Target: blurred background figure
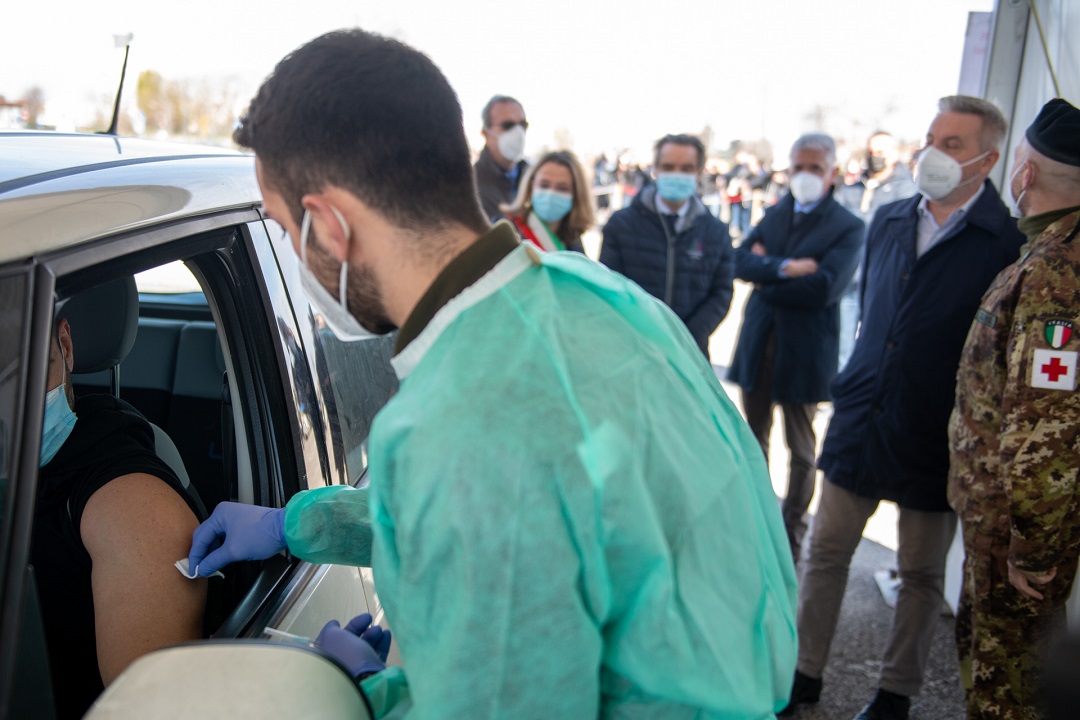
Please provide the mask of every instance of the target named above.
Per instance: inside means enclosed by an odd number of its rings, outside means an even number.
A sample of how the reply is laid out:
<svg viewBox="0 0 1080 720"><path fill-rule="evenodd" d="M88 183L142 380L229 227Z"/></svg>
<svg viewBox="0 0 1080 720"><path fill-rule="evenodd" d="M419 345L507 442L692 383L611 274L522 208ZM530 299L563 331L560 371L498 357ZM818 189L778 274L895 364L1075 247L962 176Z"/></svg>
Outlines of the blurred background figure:
<svg viewBox="0 0 1080 720"><path fill-rule="evenodd" d="M558 151L545 154L526 172L514 203L500 207L507 218L513 222L522 237L542 249L550 251L567 250L583 252L582 235L596 222L591 189L586 180L584 170L574 154L568 151Z"/></svg>
<svg viewBox="0 0 1080 720"><path fill-rule="evenodd" d="M644 169L636 162L628 159L619 162L618 176L622 192L622 208L630 207L638 193L652 182L648 170Z"/></svg>
<svg viewBox="0 0 1080 720"><path fill-rule="evenodd" d="M868 228L877 209L887 204L908 198L916 194L917 190L910 170L900 160L900 150L898 141L887 132L879 131L869 137L862 172L853 183L837 189L836 199L843 207L862 219ZM859 286L862 275L861 262L840 303L840 335L839 366L841 371L846 364L853 349L859 321Z"/></svg>
<svg viewBox="0 0 1080 720"><path fill-rule="evenodd" d="M749 231L751 224L752 190L750 181L756 174L756 158L745 152L738 152L735 157L735 164L725 177L726 185L725 194L730 210L730 228L732 236L739 239L743 238Z"/></svg>
<svg viewBox="0 0 1080 720"><path fill-rule="evenodd" d="M517 193L520 182L528 166L524 159L526 132L528 124L522 105L513 97L495 94L488 102L482 111L484 147L474 167L478 192L483 209L488 218L495 219L501 215L500 206L511 202Z"/></svg>

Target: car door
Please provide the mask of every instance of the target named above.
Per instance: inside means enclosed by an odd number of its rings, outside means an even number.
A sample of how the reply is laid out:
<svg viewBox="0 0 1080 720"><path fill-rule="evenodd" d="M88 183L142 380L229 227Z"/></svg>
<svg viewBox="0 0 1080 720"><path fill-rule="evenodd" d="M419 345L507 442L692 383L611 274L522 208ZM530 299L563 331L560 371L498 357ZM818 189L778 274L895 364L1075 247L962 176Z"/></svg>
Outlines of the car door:
<svg viewBox="0 0 1080 720"><path fill-rule="evenodd" d="M394 336L349 342L340 341L327 328L317 310L310 305L300 282L297 256L281 227L272 221L265 220L269 244L255 244L266 274L272 257L289 297L295 323L289 330L289 342L300 347L314 381L311 390L318 405L317 415L310 423L325 432L327 457L321 459L324 475L317 481L323 484L348 483L359 488L367 485L367 438L375 415L397 389L397 379L390 365ZM312 566L302 564L292 582L283 591L267 621L268 626L302 637L314 637L329 618L345 620L361 612L370 612L377 623L389 626L375 591L373 572L369 567L339 566ZM391 651L390 663L399 662L395 646ZM315 479L309 476L308 487L315 487Z"/></svg>
<svg viewBox="0 0 1080 720"><path fill-rule="evenodd" d="M222 405L232 408L228 431L234 445L232 461L237 477L227 499L280 507L298 490L345 480L344 470L335 467L326 432L313 432L305 415L322 406L304 349L295 342L300 334L261 218L249 208L103 238L88 246L71 248L0 269L0 289L5 299L0 314L4 344L0 395L0 510L3 514L0 598L5 642L0 653L0 682L10 689L16 681L25 692L2 694L21 703L16 708L3 701L3 712L47 718L51 715L47 657L28 559L29 537L33 514L48 345L56 297L63 299L117 278L183 260L204 289L226 370ZM361 570L320 568L279 556L262 563L241 563L228 569L226 581L211 581L211 596L217 596L220 621L207 628L215 638L261 637L266 626L280 619L290 628L315 628L333 617L344 620L369 608ZM63 678L53 678L56 692L63 692ZM191 371L189 362L180 362L182 370ZM120 378L129 378L133 373L121 370Z"/></svg>

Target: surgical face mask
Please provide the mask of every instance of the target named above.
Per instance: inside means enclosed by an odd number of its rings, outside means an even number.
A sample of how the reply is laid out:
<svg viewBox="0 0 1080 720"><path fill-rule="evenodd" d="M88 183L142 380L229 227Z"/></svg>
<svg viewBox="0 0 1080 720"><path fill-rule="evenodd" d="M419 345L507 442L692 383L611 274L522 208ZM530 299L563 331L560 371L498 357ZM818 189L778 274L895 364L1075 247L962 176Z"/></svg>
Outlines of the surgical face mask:
<svg viewBox="0 0 1080 720"><path fill-rule="evenodd" d="M59 386L48 392L46 396L44 419L40 455L40 467L47 465L55 456L70 435L77 419L68 402L63 381Z"/></svg>
<svg viewBox="0 0 1080 720"><path fill-rule="evenodd" d="M658 174L656 179L657 191L663 199L672 202L683 202L695 194L697 186L697 176L693 174L668 172Z"/></svg>
<svg viewBox="0 0 1080 720"><path fill-rule="evenodd" d="M790 180L790 191L796 201L801 205L806 205L814 202L821 198L824 192L825 186L824 179L815 174L807 172L799 172L792 176Z"/></svg>
<svg viewBox="0 0 1080 720"><path fill-rule="evenodd" d="M311 222L310 212L305 211L301 226L300 243L300 259L299 269L301 285L314 311L322 316L327 326L338 339L347 342L381 337L387 333L374 333L365 327L348 311L347 296L348 262L343 262L340 269L337 300L332 296L307 265L307 245ZM336 208L331 208L342 227L347 241L351 236L351 231L344 218Z"/></svg>
<svg viewBox="0 0 1080 720"><path fill-rule="evenodd" d="M1014 207L1018 217L1024 217L1024 211L1022 207L1022 200L1028 189L1026 186L1022 186L1018 194L1015 186L1017 177L1023 172L1027 164L1026 161L1017 166L1009 180L1010 194L1014 202Z"/></svg>
<svg viewBox="0 0 1080 720"><path fill-rule="evenodd" d="M962 168L977 162L988 155L992 151L986 151L966 162L961 163L945 153L932 146L928 146L920 153L916 167L916 184L920 192L931 200L940 200L958 188L979 180L981 175L976 175L961 183Z"/></svg>
<svg viewBox="0 0 1080 720"><path fill-rule="evenodd" d="M886 160L883 156L869 155L867 158L867 167L870 174L877 174L883 171L886 166Z"/></svg>
<svg viewBox="0 0 1080 720"><path fill-rule="evenodd" d="M573 198L571 194L547 189L534 189L531 198L532 209L540 219L547 223L554 223L563 219L571 210L573 206Z"/></svg>
<svg viewBox="0 0 1080 720"><path fill-rule="evenodd" d="M524 156L526 133L525 129L521 125L517 125L512 128L501 133L497 139L497 143L500 154L507 160L515 163L521 160Z"/></svg>

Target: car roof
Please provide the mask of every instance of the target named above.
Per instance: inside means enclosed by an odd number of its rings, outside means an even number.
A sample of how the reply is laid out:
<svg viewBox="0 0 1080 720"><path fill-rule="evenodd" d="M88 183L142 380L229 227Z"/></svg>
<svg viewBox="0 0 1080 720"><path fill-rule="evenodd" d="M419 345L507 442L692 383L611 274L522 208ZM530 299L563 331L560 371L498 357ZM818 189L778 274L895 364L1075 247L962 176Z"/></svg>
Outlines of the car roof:
<svg viewBox="0 0 1080 720"><path fill-rule="evenodd" d="M251 155L228 149L112 136L0 131L0 259L0 263L36 256L107 235L177 219L262 204Z"/></svg>

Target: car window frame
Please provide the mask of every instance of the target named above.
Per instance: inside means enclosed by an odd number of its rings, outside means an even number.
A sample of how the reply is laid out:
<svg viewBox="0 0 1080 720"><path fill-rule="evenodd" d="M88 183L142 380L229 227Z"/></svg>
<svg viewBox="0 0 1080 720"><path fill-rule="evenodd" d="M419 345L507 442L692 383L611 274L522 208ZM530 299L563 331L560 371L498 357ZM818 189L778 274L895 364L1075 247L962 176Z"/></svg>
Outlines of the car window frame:
<svg viewBox="0 0 1080 720"><path fill-rule="evenodd" d="M18 372L22 386L22 391L16 393L17 400L13 415L14 427L12 446L14 457L10 465L14 470L5 487L5 517L2 524L4 535L0 540L0 552L4 553L2 572L0 576L0 636L6 639L0 646L0 697L10 698L20 645L18 641L23 627L29 579L29 563L33 508L36 500L38 459L40 451L40 433L25 433L27 427L41 428L45 408L39 399L44 396L48 370L49 346L48 342L52 329L52 314L37 311L38 307L52 307L54 277L47 268L31 262L0 267L0 276L5 278L21 274L28 280L25 293L29 321L23 326L24 346L22 354L23 363ZM0 707L0 716L6 713L8 706L4 702Z"/></svg>

